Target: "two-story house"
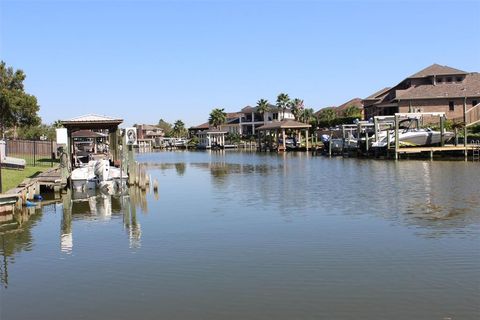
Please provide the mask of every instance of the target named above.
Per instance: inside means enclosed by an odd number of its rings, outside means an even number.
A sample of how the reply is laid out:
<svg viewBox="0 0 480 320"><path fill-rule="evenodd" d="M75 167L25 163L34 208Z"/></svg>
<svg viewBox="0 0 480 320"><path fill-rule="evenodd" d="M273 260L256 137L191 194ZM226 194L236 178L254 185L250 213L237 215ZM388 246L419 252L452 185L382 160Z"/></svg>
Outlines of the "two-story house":
<svg viewBox="0 0 480 320"><path fill-rule="evenodd" d="M476 105L480 102L480 74L476 72L471 73L445 66L434 64L408 77L393 87L388 87L378 91L363 100L366 120L381 115L392 115L399 112L445 112L447 119L463 119L464 105L468 109Z"/></svg>
<svg viewBox="0 0 480 320"><path fill-rule="evenodd" d="M273 121L280 121L284 119L295 119L295 118L290 109L283 110L274 105L270 104L268 111L263 114L258 111L258 107L254 107L248 106L244 108L240 111L242 115L239 122L241 133L243 135L252 135L256 134L256 128Z"/></svg>
<svg viewBox="0 0 480 320"><path fill-rule="evenodd" d="M159 144L159 140L165 135L163 129L155 125L142 124L140 125L135 125L135 126L137 130L137 140L140 146L155 146Z"/></svg>

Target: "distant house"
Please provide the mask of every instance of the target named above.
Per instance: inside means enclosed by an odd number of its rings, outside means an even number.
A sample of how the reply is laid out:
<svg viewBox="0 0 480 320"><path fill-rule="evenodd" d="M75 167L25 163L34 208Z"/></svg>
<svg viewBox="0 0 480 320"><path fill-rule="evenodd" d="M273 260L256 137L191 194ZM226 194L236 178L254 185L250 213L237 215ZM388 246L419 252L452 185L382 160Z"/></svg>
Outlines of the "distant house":
<svg viewBox="0 0 480 320"><path fill-rule="evenodd" d="M463 117L463 108L464 103L468 109L476 105L480 102L480 74L476 72L467 72L450 67L434 64L408 77L393 87L387 87L374 93L363 100L366 119L381 115L392 115L399 112L445 112L447 119L457 119L461 120Z"/></svg>
<svg viewBox="0 0 480 320"><path fill-rule="evenodd" d="M345 112L351 107L354 107L358 109L362 114L362 119L363 117L363 112L364 108L363 101L361 98L354 98L350 100L335 108L336 114L340 117L345 116Z"/></svg>
<svg viewBox="0 0 480 320"><path fill-rule="evenodd" d="M363 109L364 111L363 100L360 98L354 98L338 106L336 106L326 107L321 109L314 114L317 118L321 112L325 110L331 109L335 111L337 117L344 117L346 112L350 107L354 107L360 110L362 114L362 119L363 117Z"/></svg>
<svg viewBox="0 0 480 320"><path fill-rule="evenodd" d="M141 146L153 146L158 145L160 140L164 137L165 133L164 133L163 129L155 125L142 124L140 125L134 125L137 129L138 144Z"/></svg>
<svg viewBox="0 0 480 320"><path fill-rule="evenodd" d="M227 133L236 133L242 135L251 135L256 134L256 129L264 124L285 119L295 119L290 109L285 110L284 112L274 105L269 105L269 111L263 115L257 111L258 107L247 106L238 112L227 113L227 121L223 124L219 126L218 130L224 131ZM207 122L200 125L189 128L190 135L194 135L202 131L212 129L208 122Z"/></svg>

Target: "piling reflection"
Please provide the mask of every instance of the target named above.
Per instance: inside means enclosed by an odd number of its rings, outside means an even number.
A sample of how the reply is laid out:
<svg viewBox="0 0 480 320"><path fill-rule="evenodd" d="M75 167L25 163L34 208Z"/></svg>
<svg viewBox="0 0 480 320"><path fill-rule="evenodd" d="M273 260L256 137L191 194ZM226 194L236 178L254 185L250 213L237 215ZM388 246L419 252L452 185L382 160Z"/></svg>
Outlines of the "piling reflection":
<svg viewBox="0 0 480 320"><path fill-rule="evenodd" d="M32 249L33 237L31 232L33 227L40 218L42 209L38 207L22 207L24 208L16 209L12 215L12 219L5 223L0 225L0 284L7 289L9 282L8 274L9 264L14 263L15 259L14 258L15 254L22 251L29 251Z"/></svg>
<svg viewBox="0 0 480 320"><path fill-rule="evenodd" d="M90 194L77 194L73 191L68 190L62 199L62 213L60 243L61 252L67 254L71 254L74 246L74 240L72 222L76 220L101 221L107 221L113 219L122 217L124 227L127 232L131 248L140 248L141 244L141 226L137 218L137 207L144 213L148 212L147 200L146 199L147 191L136 187L130 187L127 193L114 195L98 192Z"/></svg>

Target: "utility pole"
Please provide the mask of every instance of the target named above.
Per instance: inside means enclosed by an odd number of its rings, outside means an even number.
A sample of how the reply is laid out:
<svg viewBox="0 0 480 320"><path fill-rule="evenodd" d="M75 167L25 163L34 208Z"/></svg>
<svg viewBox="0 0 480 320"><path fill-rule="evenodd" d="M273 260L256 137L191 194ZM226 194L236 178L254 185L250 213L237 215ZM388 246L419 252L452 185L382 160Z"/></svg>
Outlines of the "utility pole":
<svg viewBox="0 0 480 320"><path fill-rule="evenodd" d="M2 182L2 159L3 155L0 155L0 194L3 193Z"/></svg>

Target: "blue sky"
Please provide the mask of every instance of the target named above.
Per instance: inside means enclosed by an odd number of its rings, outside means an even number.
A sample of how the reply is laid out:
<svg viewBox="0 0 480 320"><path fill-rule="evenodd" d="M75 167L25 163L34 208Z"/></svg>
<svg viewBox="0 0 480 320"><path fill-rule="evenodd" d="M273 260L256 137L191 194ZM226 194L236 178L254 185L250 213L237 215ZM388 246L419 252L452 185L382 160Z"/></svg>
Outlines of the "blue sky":
<svg viewBox="0 0 480 320"><path fill-rule="evenodd" d="M44 1L0 0L0 58L13 67L22 69L27 73L26 90L37 96L41 107L40 114L45 123L89 113L102 114L125 118L125 125L136 123L156 123L161 118L171 122L181 118L188 126L204 123L213 107L221 107L228 111L236 111L247 105L254 105L261 97L273 102L280 91L304 99L306 106L317 110L325 106L338 105L354 97L365 97L383 87L398 83L402 79L433 63L437 63L468 71L480 71L480 1L246 1Z"/></svg>

